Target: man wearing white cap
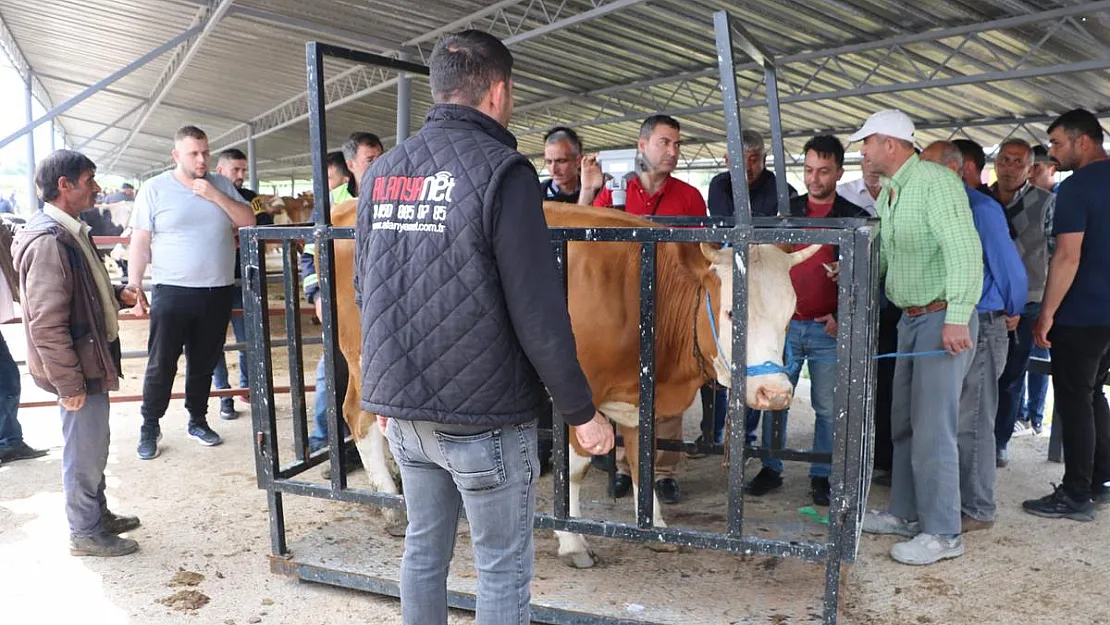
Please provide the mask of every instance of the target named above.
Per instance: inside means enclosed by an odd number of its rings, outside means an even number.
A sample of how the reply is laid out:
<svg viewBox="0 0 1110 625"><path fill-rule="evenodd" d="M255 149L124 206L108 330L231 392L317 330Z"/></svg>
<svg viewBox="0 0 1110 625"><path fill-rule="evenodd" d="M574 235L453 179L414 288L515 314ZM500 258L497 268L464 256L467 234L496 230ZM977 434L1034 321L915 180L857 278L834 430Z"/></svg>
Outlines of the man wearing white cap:
<svg viewBox="0 0 1110 625"><path fill-rule="evenodd" d="M972 357L979 322L974 309L981 295L983 276L982 249L963 184L944 167L920 160L914 153L914 124L903 112L888 109L872 115L850 141L861 141L864 166L883 175L884 186L875 205L880 219L880 258L888 299L904 311L898 326L898 351L903 354L942 351L947 354L898 358L895 370L892 417L893 460L890 504L887 512L872 511L866 517L863 528L866 532L901 535L913 539L892 546L891 557L904 564L925 565L963 554L957 432L960 391Z"/></svg>

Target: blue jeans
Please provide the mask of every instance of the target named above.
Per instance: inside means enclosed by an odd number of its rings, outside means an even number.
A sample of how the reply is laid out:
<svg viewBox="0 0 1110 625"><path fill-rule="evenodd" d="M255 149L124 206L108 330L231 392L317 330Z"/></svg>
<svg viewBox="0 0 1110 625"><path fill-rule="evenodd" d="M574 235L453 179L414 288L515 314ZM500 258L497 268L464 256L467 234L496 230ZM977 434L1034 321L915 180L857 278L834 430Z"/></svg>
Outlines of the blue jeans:
<svg viewBox="0 0 1110 625"><path fill-rule="evenodd" d="M328 434L329 428L326 411L327 406L326 393L325 365L323 356L320 356L316 372L314 399L313 429L309 437L310 452L314 452L328 445ZM341 354L336 354L335 365L336 384L340 392L340 404L338 408L342 413L342 400L345 396L348 380L348 372L345 360ZM349 432L345 422L340 439L345 439Z"/></svg>
<svg viewBox="0 0 1110 625"><path fill-rule="evenodd" d="M107 392L87 395L85 403L79 411L69 411L59 405L64 443L62 455L63 489L65 497L65 507L71 535L76 538L102 534L101 517L106 508L104 470L108 459L110 438L109 421L110 406Z"/></svg>
<svg viewBox="0 0 1110 625"><path fill-rule="evenodd" d="M386 435L403 480L408 521L401 566L400 587L402 618L404 625L447 625L447 577L454 550L460 512L464 509L469 523L477 580L476 623L480 625L528 625L530 621L530 588L534 565L533 521L537 480L539 475L536 421L496 428L439 424L390 418Z"/></svg>
<svg viewBox="0 0 1110 625"><path fill-rule="evenodd" d="M1049 376L1028 371L1026 375L1025 383L1023 384L1022 395L1024 399L1020 407L1019 419L1039 427L1043 421L1044 406L1049 382ZM1034 346L1031 352L1031 357L1043 359L1049 359L1049 349Z"/></svg>
<svg viewBox="0 0 1110 625"><path fill-rule="evenodd" d="M0 335L0 450L17 446L24 441L21 426L18 420L18 411L21 394L21 383L19 370L2 335Z"/></svg>
<svg viewBox="0 0 1110 625"><path fill-rule="evenodd" d="M837 352L836 338L827 335L823 322L792 320L787 333L787 341L794 358L800 360L809 360L808 366L811 383L811 402L816 416L813 439L813 453L828 453L832 451L833 435L833 413L837 372L836 356ZM772 443L774 418L763 418L763 447L770 448ZM828 477L831 471L829 464L815 464L810 467L810 477ZM780 473L784 470L782 461L775 458L763 459L763 466ZM783 414L779 435L782 441L786 441L788 411ZM801 371L791 376L791 383L796 386Z"/></svg>
<svg viewBox="0 0 1110 625"><path fill-rule="evenodd" d="M1005 449L1008 445L1021 409L1022 399L1022 392L1030 355L1033 348L1033 326L1040 313L1041 306L1040 302L1031 302L1026 304L1016 331L1010 334L1006 365L999 380L999 394L998 409L995 425L995 441L998 449Z"/></svg>
<svg viewBox="0 0 1110 625"><path fill-rule="evenodd" d="M226 352L222 352L213 371L213 386L217 389L231 389L226 363ZM244 344L247 340L245 325L245 318L241 315L232 314L230 322L236 342ZM239 368L239 388L244 389L249 388L246 354L245 350L240 350L238 354ZM242 289L236 285L232 300L233 309L241 310L243 306ZM230 397L220 399L230 402Z"/></svg>

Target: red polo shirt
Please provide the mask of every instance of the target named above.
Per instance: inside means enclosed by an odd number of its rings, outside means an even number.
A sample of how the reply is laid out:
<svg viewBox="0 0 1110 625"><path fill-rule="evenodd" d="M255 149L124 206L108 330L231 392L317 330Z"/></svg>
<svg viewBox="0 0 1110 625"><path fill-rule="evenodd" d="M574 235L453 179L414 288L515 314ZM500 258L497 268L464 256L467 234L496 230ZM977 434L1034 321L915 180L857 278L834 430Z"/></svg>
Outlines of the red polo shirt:
<svg viewBox="0 0 1110 625"><path fill-rule="evenodd" d="M822 264L837 262L836 246L825 245L809 259L792 268L790 274L797 298L796 312L793 316L793 320L812 320L837 311L838 303L837 283L831 280ZM810 200L806 203L805 217L821 218L827 217L833 208L833 203L818 204ZM795 249L803 249L807 245L797 245Z"/></svg>
<svg viewBox="0 0 1110 625"><path fill-rule="evenodd" d="M708 215L704 199L696 188L670 175L655 194L648 196L638 178L633 179L628 183L625 211L631 214L642 215L706 217ZM612 192L604 187L594 199L593 205L597 207L612 207Z"/></svg>

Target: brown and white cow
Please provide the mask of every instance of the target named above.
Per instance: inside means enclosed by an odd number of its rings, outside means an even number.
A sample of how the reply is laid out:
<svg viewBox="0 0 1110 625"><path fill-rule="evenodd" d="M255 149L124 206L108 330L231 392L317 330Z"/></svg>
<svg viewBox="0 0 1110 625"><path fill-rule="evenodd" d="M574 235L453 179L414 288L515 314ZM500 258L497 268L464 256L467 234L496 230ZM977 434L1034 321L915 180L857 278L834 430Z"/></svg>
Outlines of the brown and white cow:
<svg viewBox="0 0 1110 625"><path fill-rule="evenodd" d="M571 242L568 247L568 304L580 362L599 410L620 427L633 476L637 471L639 380L639 243ZM731 299L732 279L733 253L707 245L662 242L657 250L656 315L656 418L680 418L709 375L728 386L731 357ZM389 471L384 438L371 415L359 409L361 336L358 311L353 298L354 240L336 240L335 245L335 277L340 348L351 370L343 411L373 487L385 493L399 492ZM790 268L815 253L817 245L789 255L771 245L752 246L747 270L749 293L747 363L781 362L786 329L795 307L795 296L789 276ZM544 209L549 227L595 228L599 227L656 228L655 222L614 210L546 202ZM793 389L785 374L752 377L746 385L746 403L756 409L780 409L789 405ZM589 466L589 454L581 450L572 434L570 460L570 515L579 516L579 488ZM559 531L559 556L576 567L592 567L593 561L583 537ZM350 200L332 208L334 226L354 226L356 201ZM705 300L706 292L710 299L723 353L718 353ZM657 500L654 506L656 526L665 527ZM695 357L695 336L703 361Z"/></svg>
<svg viewBox="0 0 1110 625"><path fill-rule="evenodd" d="M679 418L691 404L698 389L713 375L723 385L730 385L733 251L705 244L663 243L656 247L656 324L655 413L657 419ZM568 304L580 362L589 382L598 409L620 427L632 476L638 475L639 373L640 243L573 242L568 245ZM789 276L790 267L812 256L818 245L790 254L772 245L751 246L747 265L748 287L747 364L781 363L786 328L795 309L795 294ZM598 227L653 228L661 226L643 218L617 211L548 203L544 208L549 227L594 228ZM745 403L755 409L774 410L789 406L793 389L785 374L777 373L748 378ZM576 436L571 436L569 514L579 516L580 485L589 467L589 454L579 448ZM578 568L594 565L583 536L558 531L560 559ZM665 527L659 502L655 497L653 521L656 527ZM706 293L713 306L714 324L707 306ZM715 340L713 326L720 331Z"/></svg>

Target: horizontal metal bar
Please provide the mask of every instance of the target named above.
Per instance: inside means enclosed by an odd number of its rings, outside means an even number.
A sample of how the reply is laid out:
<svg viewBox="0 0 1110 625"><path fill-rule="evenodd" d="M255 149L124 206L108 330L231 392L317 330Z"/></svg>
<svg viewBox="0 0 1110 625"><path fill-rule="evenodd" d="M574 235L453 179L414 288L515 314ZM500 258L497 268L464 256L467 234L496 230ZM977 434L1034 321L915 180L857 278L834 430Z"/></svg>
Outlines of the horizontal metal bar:
<svg viewBox="0 0 1110 625"><path fill-rule="evenodd" d="M752 537L730 538L723 534L708 531L673 528L640 529L631 524L609 521L596 521L578 518L562 520L546 514L536 514L535 528L550 529L641 542L664 542L697 548L710 549L750 555L764 555L794 557L813 562L822 560L827 552L827 545L823 543L792 541L782 541Z"/></svg>
<svg viewBox="0 0 1110 625"><path fill-rule="evenodd" d="M273 573L306 581L353 589L396 598L400 596L399 584L397 580L351 571L311 564L287 558L270 555L270 568ZM532 622L550 625L661 625L652 622L614 617L608 617L540 605L533 603L530 607ZM476 598L474 594L447 589L447 605L452 608L476 611Z"/></svg>
<svg viewBox="0 0 1110 625"><path fill-rule="evenodd" d="M316 42L318 52L326 56L343 59L366 65L381 67L422 75L429 76L429 68L424 65L394 58L321 42Z"/></svg>
<svg viewBox="0 0 1110 625"><path fill-rule="evenodd" d="M361 489L353 489L333 490L329 484L318 484L292 480L274 479L268 490L273 490L284 493L321 498L352 503L365 503L392 508L402 508L404 504L401 495L392 495Z"/></svg>

